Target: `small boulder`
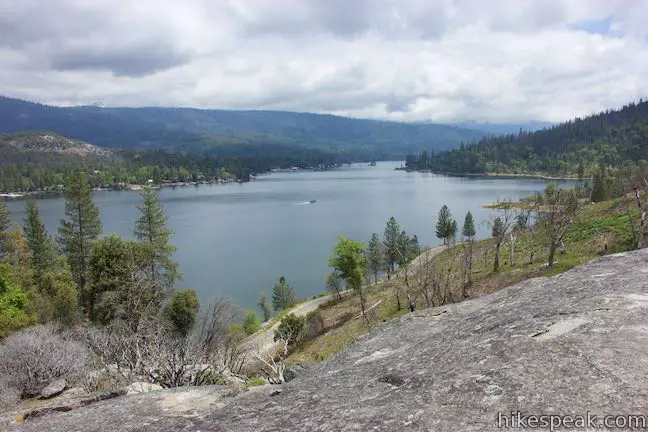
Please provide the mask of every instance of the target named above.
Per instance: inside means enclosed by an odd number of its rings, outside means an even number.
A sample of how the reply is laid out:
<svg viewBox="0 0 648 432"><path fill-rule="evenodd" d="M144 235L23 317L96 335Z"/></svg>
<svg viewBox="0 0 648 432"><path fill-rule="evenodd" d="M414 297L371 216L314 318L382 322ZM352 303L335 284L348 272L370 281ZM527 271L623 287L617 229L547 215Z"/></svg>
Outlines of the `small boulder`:
<svg viewBox="0 0 648 432"><path fill-rule="evenodd" d="M144 382L134 382L128 386L128 390L127 395L135 394L144 393L155 391L163 390L162 386L156 384Z"/></svg>
<svg viewBox="0 0 648 432"><path fill-rule="evenodd" d="M285 382L288 382L296 378L305 371L305 367L301 365L295 365L295 366L288 368L284 371L284 378Z"/></svg>
<svg viewBox="0 0 648 432"><path fill-rule="evenodd" d="M65 379L59 379L52 382L40 392L39 399L48 399L58 395L62 393L67 387L67 383Z"/></svg>

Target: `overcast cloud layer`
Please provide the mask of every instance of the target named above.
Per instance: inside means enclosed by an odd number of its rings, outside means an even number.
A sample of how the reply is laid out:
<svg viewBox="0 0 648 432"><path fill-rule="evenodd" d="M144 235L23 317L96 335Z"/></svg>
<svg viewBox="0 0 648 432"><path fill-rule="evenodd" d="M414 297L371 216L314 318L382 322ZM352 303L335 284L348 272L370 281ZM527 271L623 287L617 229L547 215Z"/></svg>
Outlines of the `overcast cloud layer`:
<svg viewBox="0 0 648 432"><path fill-rule="evenodd" d="M556 121L615 107L648 95L648 1L633 0L196 0L0 0L0 94L59 105L99 103L109 106L186 106L212 108L263 109L322 112L359 117L399 120Z"/></svg>

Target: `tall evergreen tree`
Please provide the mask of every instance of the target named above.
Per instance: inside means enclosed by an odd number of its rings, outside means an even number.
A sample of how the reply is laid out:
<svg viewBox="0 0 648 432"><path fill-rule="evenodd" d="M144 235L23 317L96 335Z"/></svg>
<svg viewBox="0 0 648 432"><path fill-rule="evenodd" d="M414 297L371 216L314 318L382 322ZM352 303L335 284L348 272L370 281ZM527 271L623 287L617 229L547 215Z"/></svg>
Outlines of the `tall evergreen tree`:
<svg viewBox="0 0 648 432"><path fill-rule="evenodd" d="M462 234L464 238L464 240L469 242L473 240L475 235L476 235L476 231L473 217L470 211L466 214L462 230Z"/></svg>
<svg viewBox="0 0 648 432"><path fill-rule="evenodd" d="M448 239L453 242L457 239L456 238L458 230L458 226L457 221L453 219L450 224L448 230Z"/></svg>
<svg viewBox="0 0 648 432"><path fill-rule="evenodd" d="M36 200L30 198L26 203L26 216L24 220L24 234L28 245L32 252L32 258L31 263L37 284L41 289L42 275L54 265L55 256L51 237L47 233L45 227L41 220Z"/></svg>
<svg viewBox="0 0 648 432"><path fill-rule="evenodd" d="M443 205L439 212L436 227L436 235L438 239L443 239L443 244L445 245L449 244L452 228L452 219L450 211L446 205Z"/></svg>
<svg viewBox="0 0 648 432"><path fill-rule="evenodd" d="M472 284L472 272L473 250L473 244L476 233L473 216L469 210L465 217L464 223L462 229L462 233L464 241L468 244L467 252L466 257L466 272L468 276L468 284ZM466 296L465 291L463 293L464 297Z"/></svg>
<svg viewBox="0 0 648 432"><path fill-rule="evenodd" d="M70 176L66 189L65 215L67 219L61 219L57 239L62 251L67 258L75 282L79 285L86 314L91 311L87 308L88 300L85 288L87 279L88 265L92 243L100 235L102 228L98 209L93 202L87 175L82 172L76 172Z"/></svg>
<svg viewBox="0 0 648 432"><path fill-rule="evenodd" d="M606 174L605 167L601 164L598 170L593 174L592 182L591 201L595 202L599 202L607 200L607 190L606 186L605 181Z"/></svg>
<svg viewBox="0 0 648 432"><path fill-rule="evenodd" d="M399 235L398 242L399 247L398 248L399 253L398 256L398 263L399 267L403 267L405 265L410 261L411 253L411 247L412 245L411 240L405 231L401 231Z"/></svg>
<svg viewBox="0 0 648 432"><path fill-rule="evenodd" d="M295 303L294 291L286 281L285 277L281 276L278 283L273 287L272 303L275 311L280 311L292 307Z"/></svg>
<svg viewBox="0 0 648 432"><path fill-rule="evenodd" d="M385 259L383 263L387 271L388 279L390 278L391 274L395 269L395 265L399 259L399 253L398 249L399 245L400 226L393 216L388 221L385 228L383 246L384 244L384 257Z"/></svg>
<svg viewBox="0 0 648 432"><path fill-rule="evenodd" d="M11 222L10 215L5 203L4 198L0 197L0 260L7 251L7 244L8 240L9 230L11 226Z"/></svg>
<svg viewBox="0 0 648 432"><path fill-rule="evenodd" d="M377 283L378 274L381 268L383 268L384 255L383 252L383 246L377 234L378 233L373 233L368 245L367 252L367 264L369 269L373 275L375 283Z"/></svg>
<svg viewBox="0 0 648 432"><path fill-rule="evenodd" d="M180 277L177 263L171 258L176 249L169 241L172 231L167 228L168 218L160 201L156 190L151 187L146 187L141 191L142 204L138 206L141 215L136 222L135 235L138 240L148 245L152 254L150 266L150 276L152 283L169 292Z"/></svg>

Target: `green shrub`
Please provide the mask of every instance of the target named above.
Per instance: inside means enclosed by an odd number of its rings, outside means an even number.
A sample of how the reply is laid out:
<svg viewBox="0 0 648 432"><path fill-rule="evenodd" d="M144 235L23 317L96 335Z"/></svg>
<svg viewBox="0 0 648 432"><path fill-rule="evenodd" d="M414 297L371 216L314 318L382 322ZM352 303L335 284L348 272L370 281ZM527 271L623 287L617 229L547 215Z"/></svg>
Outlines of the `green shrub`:
<svg viewBox="0 0 648 432"><path fill-rule="evenodd" d="M274 341L284 340L289 346L295 344L300 341L304 327L304 318L296 316L296 315L292 313L287 315L283 318L274 334Z"/></svg>
<svg viewBox="0 0 648 432"><path fill-rule="evenodd" d="M251 309L247 309L243 321L242 325L243 331L247 334L245 335L250 335L258 331L261 327L261 321L255 311Z"/></svg>
<svg viewBox="0 0 648 432"><path fill-rule="evenodd" d="M267 383L265 379L260 377L252 377L254 378L250 378L246 383L246 386L249 387L265 385Z"/></svg>
<svg viewBox="0 0 648 432"><path fill-rule="evenodd" d="M186 289L173 292L163 311L163 315L166 320L170 322L178 333L182 335L188 334L194 326L199 307L199 297L195 290L191 289Z"/></svg>
<svg viewBox="0 0 648 432"><path fill-rule="evenodd" d="M28 296L19 286L12 282L11 277L11 267L6 264L0 264L0 338L5 337L10 333L18 330L33 323L34 319L27 313L29 302Z"/></svg>

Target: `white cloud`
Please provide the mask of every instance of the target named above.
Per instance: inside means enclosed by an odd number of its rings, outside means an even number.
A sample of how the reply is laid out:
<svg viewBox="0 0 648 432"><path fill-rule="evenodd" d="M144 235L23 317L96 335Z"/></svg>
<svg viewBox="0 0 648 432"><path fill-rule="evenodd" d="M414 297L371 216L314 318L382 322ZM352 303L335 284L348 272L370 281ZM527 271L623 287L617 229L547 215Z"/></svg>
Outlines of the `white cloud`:
<svg viewBox="0 0 648 432"><path fill-rule="evenodd" d="M625 0L436 0L172 0L162 1L96 0L0 1L0 94L55 104L81 104L97 102L112 106L145 105L280 109L410 121L431 119L436 121L471 120L507 121L524 120L558 121L620 105L648 94L648 50L647 35L648 3Z"/></svg>

